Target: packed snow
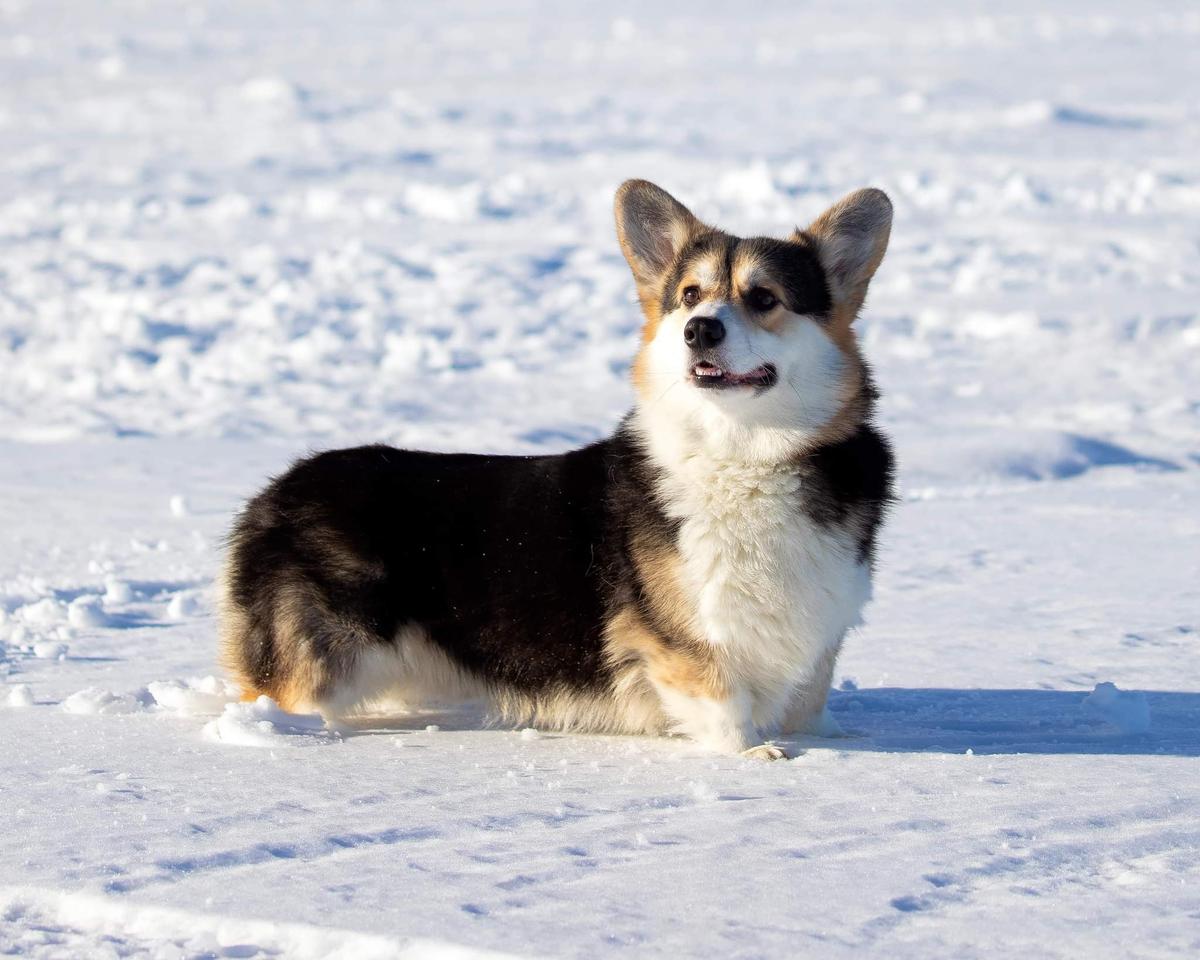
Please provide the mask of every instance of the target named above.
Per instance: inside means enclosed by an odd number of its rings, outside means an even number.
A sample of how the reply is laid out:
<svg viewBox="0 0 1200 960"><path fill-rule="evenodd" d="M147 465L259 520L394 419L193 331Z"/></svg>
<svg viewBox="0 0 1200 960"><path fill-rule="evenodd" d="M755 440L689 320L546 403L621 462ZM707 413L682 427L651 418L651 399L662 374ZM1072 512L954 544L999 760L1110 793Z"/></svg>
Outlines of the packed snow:
<svg viewBox="0 0 1200 960"><path fill-rule="evenodd" d="M968 957L1189 956L1200 948L1200 105L1200 11L1175 3L950 4L616 4L561 9L526 3L366 4L0 1L0 811L0 952L37 957ZM247 495L305 451L371 440L438 449L552 453L605 435L632 401L627 376L640 325L631 281L612 234L611 193L626 176L655 179L705 217L736 231L779 233L806 222L850 188L879 185L896 204L894 236L859 329L882 390L880 420L897 444L902 496L882 540L874 600L840 660L826 736L786 743L797 758L775 765L707 755L684 742L485 728L472 710L426 710L332 727L263 699L245 702L217 664L212 586L230 516Z"/></svg>

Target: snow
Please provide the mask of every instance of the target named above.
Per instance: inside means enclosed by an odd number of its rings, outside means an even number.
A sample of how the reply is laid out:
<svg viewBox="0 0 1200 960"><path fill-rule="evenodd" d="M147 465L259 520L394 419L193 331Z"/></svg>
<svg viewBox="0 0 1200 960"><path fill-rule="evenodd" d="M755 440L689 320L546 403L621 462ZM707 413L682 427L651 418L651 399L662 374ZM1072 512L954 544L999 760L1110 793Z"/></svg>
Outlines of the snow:
<svg viewBox="0 0 1200 960"><path fill-rule="evenodd" d="M1137 691L1121 691L1111 682L1098 683L1093 692L1084 699L1083 706L1085 710L1107 722L1125 735L1145 734L1151 730L1151 719L1149 703L1144 693Z"/></svg>
<svg viewBox="0 0 1200 960"><path fill-rule="evenodd" d="M11 708L22 708L34 705L34 699L31 688L28 684L11 684L8 690L6 701L7 706Z"/></svg>
<svg viewBox="0 0 1200 960"><path fill-rule="evenodd" d="M271 747L288 745L288 738L297 738L290 741L296 745L311 745L336 739L336 735L326 730L326 722L318 715L295 715L282 710L270 697L260 696L253 702L225 704L219 717L205 725L203 733L208 739L241 746L260 747Z"/></svg>
<svg viewBox="0 0 1200 960"><path fill-rule="evenodd" d="M61 704L63 710L70 714L80 715L117 714L137 712L145 708L146 695L140 691L128 694L120 693L97 687L89 686L66 697Z"/></svg>
<svg viewBox="0 0 1200 960"><path fill-rule="evenodd" d="M1185 956L1200 951L1200 659L1199 153L1200 14L1177 3L845 4L737 8L645 2L552 11L530 4L363 5L85 2L0 3L0 684L0 952L55 956L618 956L676 957ZM240 696L218 672L212 586L231 512L268 477L308 450L372 440L441 449L552 452L605 435L626 408L640 320L611 226L611 191L626 176L650 177L731 230L781 233L866 183L887 189L896 207L895 233L859 331L882 388L881 420L898 445L902 499L882 540L874 600L841 659L825 732L845 735L790 742L794 761L767 765L705 755L681 742L483 728L472 712L433 709L336 728Z"/></svg>
<svg viewBox="0 0 1200 960"><path fill-rule="evenodd" d="M222 677L210 675L202 678L189 678L185 680L156 681L148 684L148 691L157 705L186 716L202 716L222 713L226 705L239 699L239 690L234 684Z"/></svg>
<svg viewBox="0 0 1200 960"><path fill-rule="evenodd" d="M10 937L0 931L0 945L8 954L33 955L47 949L60 956L77 955L101 956L95 951L99 942L112 957L249 957L282 955L302 960L503 960L504 953L456 947L435 941L403 940L319 927L310 924L249 921L125 903L95 896L0 889L0 906L7 917L21 924L21 933Z"/></svg>

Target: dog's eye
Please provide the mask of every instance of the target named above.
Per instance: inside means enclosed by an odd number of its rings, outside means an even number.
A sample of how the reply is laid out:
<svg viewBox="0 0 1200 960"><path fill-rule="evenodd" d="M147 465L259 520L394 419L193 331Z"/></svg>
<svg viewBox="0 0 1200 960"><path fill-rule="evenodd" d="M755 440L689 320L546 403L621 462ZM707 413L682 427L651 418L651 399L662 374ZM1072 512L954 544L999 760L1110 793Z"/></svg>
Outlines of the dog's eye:
<svg viewBox="0 0 1200 960"><path fill-rule="evenodd" d="M700 299L700 292L698 287L693 285L685 288L682 293L682 303L686 306L691 307L696 305Z"/></svg>
<svg viewBox="0 0 1200 960"><path fill-rule="evenodd" d="M770 310L778 304L778 298L770 291L764 288L756 287L751 290L747 296L747 301L754 310L764 312Z"/></svg>

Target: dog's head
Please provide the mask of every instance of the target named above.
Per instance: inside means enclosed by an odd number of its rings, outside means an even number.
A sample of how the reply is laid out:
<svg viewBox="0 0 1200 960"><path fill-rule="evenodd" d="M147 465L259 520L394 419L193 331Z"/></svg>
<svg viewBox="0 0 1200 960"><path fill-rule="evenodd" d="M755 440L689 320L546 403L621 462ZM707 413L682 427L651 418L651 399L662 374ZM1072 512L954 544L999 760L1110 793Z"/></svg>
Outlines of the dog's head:
<svg viewBox="0 0 1200 960"><path fill-rule="evenodd" d="M704 224L672 196L648 181L632 180L621 185L615 203L618 237L634 276L645 317L643 343L632 370L641 412L657 420L667 417L686 428L721 437L726 445L753 446L769 434L769 447L800 447L852 431L865 408L866 374L852 328L870 280L886 252L893 210L886 194L873 188L856 191L835 204L808 227L784 239L738 238Z"/></svg>

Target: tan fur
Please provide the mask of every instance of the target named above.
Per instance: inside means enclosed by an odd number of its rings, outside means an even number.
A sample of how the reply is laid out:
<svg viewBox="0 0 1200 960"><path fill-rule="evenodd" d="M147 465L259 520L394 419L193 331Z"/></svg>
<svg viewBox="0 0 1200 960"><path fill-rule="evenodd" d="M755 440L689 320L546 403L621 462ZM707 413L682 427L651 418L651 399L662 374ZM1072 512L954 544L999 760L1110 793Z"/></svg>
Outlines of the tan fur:
<svg viewBox="0 0 1200 960"><path fill-rule="evenodd" d="M287 710L301 711L317 705L329 680L320 662L312 656L311 643L305 632L306 610L320 604L320 600L311 589L297 585L284 588L275 598L274 617L270 631L278 669L276 674L259 686L245 671L244 648L251 631L245 611L229 597L228 577L226 573L221 591L221 660L224 667L240 686L243 700L252 700L265 693Z"/></svg>
<svg viewBox="0 0 1200 960"><path fill-rule="evenodd" d="M842 401L838 411L813 439L812 444L816 446L838 442L852 436L862 422L868 405L866 390L865 368L853 333L849 332L848 341L835 341L846 357L847 362L841 378Z"/></svg>
<svg viewBox="0 0 1200 960"><path fill-rule="evenodd" d="M765 267L758 257L749 251L739 250L733 272L732 295L738 299L744 299L754 288L763 288L771 292L781 303L766 313L756 312L751 314L752 320L772 332L779 332L793 315L782 304L784 297L783 288Z"/></svg>
<svg viewBox="0 0 1200 960"><path fill-rule="evenodd" d="M281 675L274 678L269 693L283 708L294 712L315 705L327 681L321 664L313 658L310 641L304 630L305 610L321 602L310 590L297 586L286 588L276 600L275 617L272 632Z"/></svg>
<svg viewBox="0 0 1200 960"><path fill-rule="evenodd" d="M722 700L730 695L722 668L711 645L702 640L696 623L694 603L684 589L679 555L673 545L645 533L634 538L631 548L643 597L648 602L654 617L669 630L672 642L668 643L632 606L624 608L611 619L606 630L606 655L612 664L641 663L650 681L662 684L688 696Z"/></svg>
<svg viewBox="0 0 1200 960"><path fill-rule="evenodd" d="M631 378L633 386L639 395L643 397L650 397L654 387L652 379L647 370L646 343L644 343L635 356L631 369ZM643 330L651 326L648 321ZM653 338L652 332L649 338Z"/></svg>
<svg viewBox="0 0 1200 960"><path fill-rule="evenodd" d="M562 690L535 696L507 691L494 691L489 699L491 708L489 719L493 723L509 726L534 726L539 730L635 735L660 735L666 732L666 721L657 699L641 673L626 668L620 672L611 690L604 694L594 695Z"/></svg>
<svg viewBox="0 0 1200 960"><path fill-rule="evenodd" d="M241 653L250 629L248 621L242 607L232 599L232 573L228 560L222 570L217 589L217 602L220 628L219 645L219 662L222 668L240 687L242 701L253 701L262 693L246 674Z"/></svg>
<svg viewBox="0 0 1200 960"><path fill-rule="evenodd" d="M884 257L890 235L892 205L882 191L868 188L852 192L822 213L804 232L816 240L833 295L835 324L848 328L856 318L863 304L869 283ZM863 236L871 238L868 249L849 249L846 236Z"/></svg>
<svg viewBox="0 0 1200 960"><path fill-rule="evenodd" d="M634 535L631 550L645 596L658 620L670 625L673 634L693 642L700 634L696 625L694 603L684 588L679 556L673 544L646 533Z"/></svg>
<svg viewBox="0 0 1200 960"><path fill-rule="evenodd" d="M661 319L662 280L664 268L690 239L704 228L702 224L684 207L659 188L645 181L631 180L623 183L616 193L614 204L619 245L632 270L640 304L646 321L643 331L643 343L650 342ZM665 219L646 220L648 207L638 201L647 194L660 198L669 211ZM635 361L634 378L638 379L638 369Z"/></svg>
<svg viewBox="0 0 1200 960"><path fill-rule="evenodd" d="M714 657L688 644L668 645L658 634L647 626L641 616L631 607L626 607L609 621L605 634L606 655L612 664L625 666L641 663L650 681L664 685L688 697L724 700L730 695Z"/></svg>

